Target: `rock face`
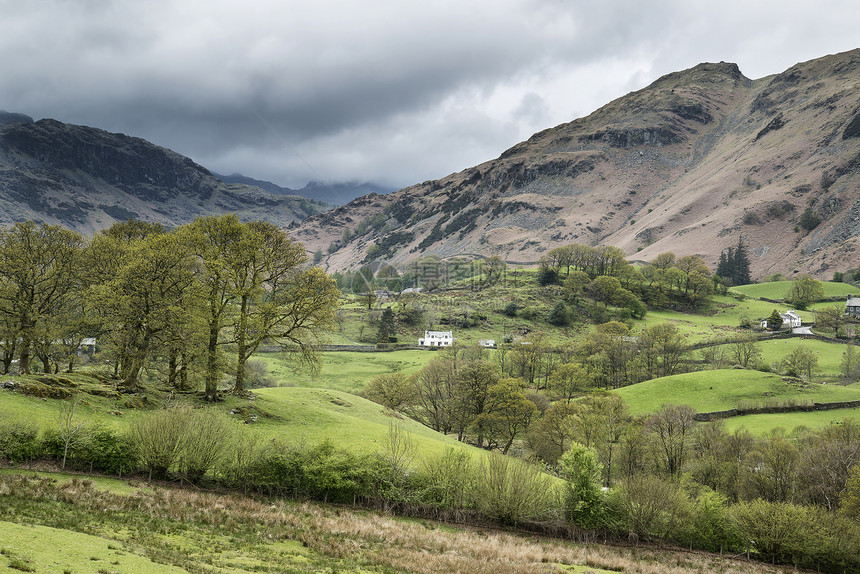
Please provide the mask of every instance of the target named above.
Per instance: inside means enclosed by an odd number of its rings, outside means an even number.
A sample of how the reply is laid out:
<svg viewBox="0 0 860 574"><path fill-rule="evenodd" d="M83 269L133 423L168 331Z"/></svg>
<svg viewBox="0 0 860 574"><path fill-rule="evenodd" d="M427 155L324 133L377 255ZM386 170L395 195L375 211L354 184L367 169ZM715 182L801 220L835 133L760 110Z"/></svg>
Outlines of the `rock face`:
<svg viewBox="0 0 860 574"><path fill-rule="evenodd" d="M294 196L276 195L253 186L224 183L188 158L140 139L87 127L65 124L49 118L35 122L22 114L0 113L0 224L29 220L61 225L88 234L110 226L115 222L132 218L161 223L169 227L186 223L201 215L234 212L244 219L262 219L285 225L324 209L321 203Z"/></svg>
<svg viewBox="0 0 860 574"><path fill-rule="evenodd" d="M820 276L860 265L860 106L860 49L795 65L781 74L756 80L745 78L735 63L707 63L660 78L647 88L621 97L588 116L538 133L508 150L497 159L435 181L428 181L385 196L369 195L293 226L293 234L311 249L334 250L325 260L331 269L353 268L374 257L400 266L422 255L499 255L510 262L535 263L545 251L568 243L609 244L622 248L631 259L650 260L659 253L700 254L715 268L720 252L743 237L751 249L753 274L812 272ZM810 232L797 224L807 207L820 217L822 223Z"/></svg>

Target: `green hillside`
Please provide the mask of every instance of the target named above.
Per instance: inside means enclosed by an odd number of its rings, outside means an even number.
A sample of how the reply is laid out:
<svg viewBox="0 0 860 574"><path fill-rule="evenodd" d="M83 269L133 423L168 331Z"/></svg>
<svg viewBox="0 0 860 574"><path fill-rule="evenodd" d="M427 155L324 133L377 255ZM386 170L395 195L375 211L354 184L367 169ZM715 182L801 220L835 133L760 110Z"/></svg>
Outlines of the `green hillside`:
<svg viewBox="0 0 860 574"><path fill-rule="evenodd" d="M253 402L233 406L253 408L263 414L251 428L270 437L300 443L313 443L328 440L337 446L363 453L385 450L391 425L395 425L410 436L421 456L436 454L447 448L464 448L475 454L484 452L443 435L415 421L395 413L385 411L380 405L348 393L329 389L290 387L260 389L256 391L257 397Z"/></svg>

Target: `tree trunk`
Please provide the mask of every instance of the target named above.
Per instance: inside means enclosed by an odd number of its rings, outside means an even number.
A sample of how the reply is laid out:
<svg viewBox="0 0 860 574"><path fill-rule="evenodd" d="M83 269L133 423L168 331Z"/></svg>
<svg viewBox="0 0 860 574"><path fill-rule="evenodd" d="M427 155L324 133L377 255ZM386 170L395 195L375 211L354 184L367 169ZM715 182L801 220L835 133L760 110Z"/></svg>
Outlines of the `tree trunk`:
<svg viewBox="0 0 860 574"><path fill-rule="evenodd" d="M205 384L205 397L208 402L216 402L218 399L217 389L218 377L218 365L217 348L219 331L217 319L213 316L210 320L209 333L209 339L207 347L207 370Z"/></svg>
<svg viewBox="0 0 860 574"><path fill-rule="evenodd" d="M182 390L188 390L188 369L187 358L184 352L181 352L181 357L180 366L178 374L179 378L179 388Z"/></svg>
<svg viewBox="0 0 860 574"><path fill-rule="evenodd" d="M21 350L19 358L19 373L28 375L31 374L30 367L30 354L31 340L26 331L22 335L21 346Z"/></svg>
<svg viewBox="0 0 860 574"><path fill-rule="evenodd" d="M246 354L247 348L246 340L247 324L247 318L249 299L248 295L243 295L241 299L239 321L236 334L237 346L237 362L235 380L233 391L234 394L240 394L244 393L245 366L247 358Z"/></svg>
<svg viewBox="0 0 860 574"><path fill-rule="evenodd" d="M177 360L178 350L175 348L171 348L169 355L168 368L168 386L175 387L176 383L177 375Z"/></svg>

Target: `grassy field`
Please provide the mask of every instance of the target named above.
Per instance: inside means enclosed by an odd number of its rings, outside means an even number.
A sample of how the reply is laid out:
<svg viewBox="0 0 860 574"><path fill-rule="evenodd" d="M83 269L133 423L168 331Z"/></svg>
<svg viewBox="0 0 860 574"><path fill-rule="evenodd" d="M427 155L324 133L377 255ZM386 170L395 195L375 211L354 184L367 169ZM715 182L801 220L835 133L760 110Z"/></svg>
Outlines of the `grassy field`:
<svg viewBox="0 0 860 574"><path fill-rule="evenodd" d="M700 552L688 553L673 549L576 544L547 537L521 536L489 528L459 528L423 520L404 519L341 507L267 499L260 500L234 495L142 485L129 493L87 480L59 478L43 473L34 477L28 470L26 477L0 472L0 565L16 571L57 573L176 572L239 574L254 572L393 574L397 572L496 574L559 572L607 574L611 572L688 574L725 573L777 574L787 569Z"/></svg>
<svg viewBox="0 0 860 574"><path fill-rule="evenodd" d="M812 351L818 359L817 367L813 371L813 377L828 378L834 378L839 376L841 360L848 345L829 343L813 339L792 338L782 340L762 341L759 345L762 352L762 359L767 365L779 361L799 347L804 347Z"/></svg>
<svg viewBox="0 0 860 574"><path fill-rule="evenodd" d="M744 428L757 435L765 435L777 428L782 428L789 432L798 427L819 428L847 419L860 421L860 408L824 411L769 414L756 414L734 417L725 419L726 428L730 433L739 428Z"/></svg>
<svg viewBox="0 0 860 574"><path fill-rule="evenodd" d="M756 326L759 319L769 316L775 308L783 313L786 309L775 304L754 299L740 300L730 296L718 296L713 296L713 302L697 313L682 313L666 310L652 310L648 312L643 322L637 322L634 331L649 326L666 322L675 324L691 343L729 336L737 332L742 320L746 317ZM811 311L802 311L798 313L806 323L815 319Z"/></svg>
<svg viewBox="0 0 860 574"><path fill-rule="evenodd" d="M783 299L791 290L793 285L793 281L777 281L775 282L763 283L732 287L730 291L742 294L751 298L765 298L777 300ZM860 295L860 288L854 286L846 283L826 281L821 281L824 291L824 297L828 299L840 297L845 297L849 295L856 296Z"/></svg>
<svg viewBox="0 0 860 574"><path fill-rule="evenodd" d="M279 386L293 386L309 388L322 388L348 392L358 394L371 379L380 374L398 371L409 373L417 371L437 355L435 351L423 350L403 350L388 352L371 352L349 351L328 352L324 354L321 372L315 376L295 371L294 365L287 356L281 353L263 353L256 355L255 359L266 363L269 377Z"/></svg>
<svg viewBox="0 0 860 574"><path fill-rule="evenodd" d="M664 404L685 404L693 407L699 412L708 412L736 408L741 401L763 404L773 401L790 400L825 402L860 400L860 383L848 386L813 384L805 385L783 382L781 377L775 374L743 369L724 369L694 372L655 379L615 390L630 405L632 414L643 415L655 412Z"/></svg>

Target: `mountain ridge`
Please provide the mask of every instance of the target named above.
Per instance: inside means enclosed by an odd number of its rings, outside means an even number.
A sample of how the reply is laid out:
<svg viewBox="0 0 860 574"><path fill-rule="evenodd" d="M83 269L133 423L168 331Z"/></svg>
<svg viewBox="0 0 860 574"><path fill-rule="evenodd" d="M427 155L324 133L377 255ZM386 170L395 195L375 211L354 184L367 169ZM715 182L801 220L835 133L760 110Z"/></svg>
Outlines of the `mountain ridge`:
<svg viewBox="0 0 860 574"><path fill-rule="evenodd" d="M299 196L274 195L257 187L222 182L206 169L186 157L142 139L86 126L78 126L51 119L34 120L22 114L2 112L0 116L0 225L27 220L60 225L89 235L119 221L132 218L161 223L168 227L184 224L201 215L235 213L245 220L263 219L283 226L328 207Z"/></svg>
<svg viewBox="0 0 860 574"><path fill-rule="evenodd" d="M752 251L753 274L810 272L820 276L846 265L858 266L856 251L860 234L860 184L860 49L797 64L781 73L754 80L745 77L735 63L706 63L662 76L648 86L614 100L589 115L540 132L503 152L499 157L443 178L404 188L386 196L370 195L292 226L290 231L310 248L331 251L325 261L330 269L351 269L374 258L401 266L422 255L455 256L467 253L501 256L508 261L536 261L545 251L566 243L611 244L622 248L630 258L650 260L660 252L702 255L713 269L721 251L742 237ZM799 227L800 215L809 207L822 223L810 232Z"/></svg>

